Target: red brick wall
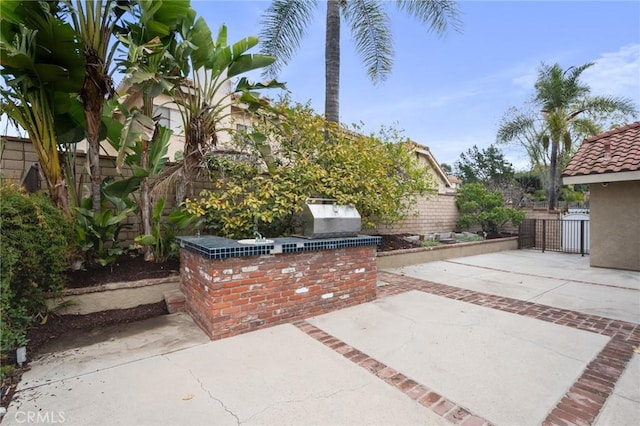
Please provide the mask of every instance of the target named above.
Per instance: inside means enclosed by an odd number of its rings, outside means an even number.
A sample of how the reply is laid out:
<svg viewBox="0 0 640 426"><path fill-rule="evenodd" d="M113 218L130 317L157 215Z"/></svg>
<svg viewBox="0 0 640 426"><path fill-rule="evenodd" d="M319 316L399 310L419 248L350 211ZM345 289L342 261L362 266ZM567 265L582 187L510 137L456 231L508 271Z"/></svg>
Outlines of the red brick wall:
<svg viewBox="0 0 640 426"><path fill-rule="evenodd" d="M358 247L297 253L208 260L186 249L181 249L181 289L186 299L186 309L198 325L214 340L220 339L265 327L290 322L373 300L376 296L376 284L377 278L375 246ZM308 290L299 294L295 291L304 288ZM332 297L322 298L330 293L334 293Z"/></svg>

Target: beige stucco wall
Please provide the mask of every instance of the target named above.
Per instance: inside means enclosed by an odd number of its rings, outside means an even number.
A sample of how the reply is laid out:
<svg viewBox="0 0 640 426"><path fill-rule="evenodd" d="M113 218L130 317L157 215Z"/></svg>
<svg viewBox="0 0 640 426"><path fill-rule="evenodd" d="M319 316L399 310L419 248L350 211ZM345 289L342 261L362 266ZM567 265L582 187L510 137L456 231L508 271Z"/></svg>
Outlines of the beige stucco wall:
<svg viewBox="0 0 640 426"><path fill-rule="evenodd" d="M590 262L590 266L632 270L640 271L640 181L630 181L626 182L611 182L605 185L598 183L590 184Z"/></svg>

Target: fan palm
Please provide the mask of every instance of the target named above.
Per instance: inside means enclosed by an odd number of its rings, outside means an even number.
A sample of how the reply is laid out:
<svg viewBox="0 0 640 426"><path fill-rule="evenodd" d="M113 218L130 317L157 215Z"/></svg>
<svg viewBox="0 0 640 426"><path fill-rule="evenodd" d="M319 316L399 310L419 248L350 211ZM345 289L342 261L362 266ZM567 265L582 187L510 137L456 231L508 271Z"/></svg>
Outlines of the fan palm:
<svg viewBox="0 0 640 426"><path fill-rule="evenodd" d="M561 187L559 170L560 166L559 159L560 155L570 153L574 139L578 135L582 137L596 134L602 131L602 127L594 117L617 113L635 116L638 112L631 99L609 96L590 97L590 86L580 81L581 74L595 64L589 63L577 67L570 67L565 70L558 64L550 66L544 64L540 67L535 87L533 102L539 109L540 116L538 121L533 117L518 114L510 120L504 120L498 131L498 141L505 143L533 135L534 139L530 145L536 148L537 156L540 157L540 152L549 152L549 178L547 184L547 194L550 210L555 208L561 191Z"/></svg>
<svg viewBox="0 0 640 426"><path fill-rule="evenodd" d="M393 50L389 19L381 0L328 0L326 18L325 69L325 118L330 122L339 122L340 45L341 16L349 24L356 46L356 50L367 69L368 74L374 83L385 79L391 70L393 62ZM277 61L265 71L267 75L275 76L294 55L313 17L317 4L317 0L274 0L263 16L262 29L260 36L263 53L275 57ZM456 3L451 0L396 0L394 5L420 21L437 34L443 34L450 26L457 29L459 23Z"/></svg>

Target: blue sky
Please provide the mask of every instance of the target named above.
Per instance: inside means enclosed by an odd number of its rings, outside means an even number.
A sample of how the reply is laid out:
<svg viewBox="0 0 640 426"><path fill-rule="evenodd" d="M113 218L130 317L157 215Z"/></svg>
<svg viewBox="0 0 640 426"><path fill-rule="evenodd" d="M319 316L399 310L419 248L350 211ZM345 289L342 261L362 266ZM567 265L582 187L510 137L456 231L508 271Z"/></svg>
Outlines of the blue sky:
<svg viewBox="0 0 640 426"><path fill-rule="evenodd" d="M439 162L453 164L460 154L474 145L485 147L494 142L500 120L510 106L522 106L531 95L540 63L559 63L563 68L595 61L595 66L583 73L583 81L589 84L594 95L609 95L630 97L640 108L640 1L586 1L463 1L458 3L462 14L461 33L451 32L441 39L428 32L419 23L396 10L392 2L388 2L394 40L395 60L393 71L385 82L373 86L355 53L349 30L343 25L340 110L341 121L345 123L364 122L366 131L375 131L382 125L393 125L404 130L404 135L430 148ZM298 53L278 78L286 83L293 99L304 103L308 101L321 114L324 109L324 32L325 3L319 2L315 22L304 39ZM193 6L215 32L223 22L228 26L230 42L259 32L261 16L269 1L193 1ZM527 168L528 162L524 154L513 148L503 147L504 152L517 168Z"/></svg>

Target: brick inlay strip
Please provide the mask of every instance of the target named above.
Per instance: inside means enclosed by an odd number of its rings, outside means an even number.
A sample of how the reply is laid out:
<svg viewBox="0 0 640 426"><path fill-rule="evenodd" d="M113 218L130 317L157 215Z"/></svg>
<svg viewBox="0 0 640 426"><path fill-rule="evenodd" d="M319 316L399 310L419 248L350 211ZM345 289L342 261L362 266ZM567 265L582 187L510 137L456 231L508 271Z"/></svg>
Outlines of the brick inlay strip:
<svg viewBox="0 0 640 426"><path fill-rule="evenodd" d="M633 345L619 338L613 338L593 360L589 363L581 376L573 385L561 400L554 408L542 424L546 426L557 425L591 425L599 413L619 378L625 369L627 364L633 356Z"/></svg>
<svg viewBox="0 0 640 426"><path fill-rule="evenodd" d="M385 297L409 291L416 290L448 298L537 319L544 321L601 334L612 337L616 336L635 345L640 345L640 325L633 323L565 309L552 307L512 298L494 295L447 285L439 284L416 278L378 271L378 280L390 284L378 287L378 297Z"/></svg>
<svg viewBox="0 0 640 426"><path fill-rule="evenodd" d="M396 388L411 398L453 424L467 426L493 426L490 422L479 416L475 415L468 410L445 398L426 386L415 381L401 373L344 342L307 322L303 320L292 323L298 328L305 333L381 379L388 384Z"/></svg>
<svg viewBox="0 0 640 426"><path fill-rule="evenodd" d="M634 346L640 345L640 325L633 323L534 303L431 282L416 278L378 271L378 280L388 284L378 288L378 297L386 297L412 290L416 290L453 299L561 325L609 336L611 339L598 355L589 363L580 377L552 410L542 424L546 426L557 425L591 425L598 415L633 355Z"/></svg>

